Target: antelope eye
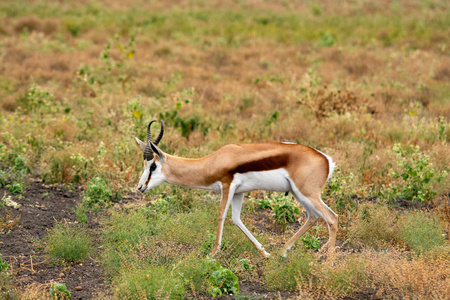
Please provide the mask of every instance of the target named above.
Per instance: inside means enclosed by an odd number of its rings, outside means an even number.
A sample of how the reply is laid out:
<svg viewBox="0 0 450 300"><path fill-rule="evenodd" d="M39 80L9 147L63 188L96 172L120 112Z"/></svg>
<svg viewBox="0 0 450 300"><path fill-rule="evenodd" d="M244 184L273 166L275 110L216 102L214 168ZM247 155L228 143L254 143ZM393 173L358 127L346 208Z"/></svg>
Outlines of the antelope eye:
<svg viewBox="0 0 450 300"><path fill-rule="evenodd" d="M156 168L157 167L156 164L152 164L150 168L150 171L154 171Z"/></svg>

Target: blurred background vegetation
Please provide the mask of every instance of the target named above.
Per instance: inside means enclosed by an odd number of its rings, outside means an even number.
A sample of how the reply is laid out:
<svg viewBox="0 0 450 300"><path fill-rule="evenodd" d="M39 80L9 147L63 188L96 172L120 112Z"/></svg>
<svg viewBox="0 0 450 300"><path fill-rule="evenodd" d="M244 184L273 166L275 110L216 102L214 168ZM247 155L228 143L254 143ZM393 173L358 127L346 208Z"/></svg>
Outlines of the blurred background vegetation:
<svg viewBox="0 0 450 300"><path fill-rule="evenodd" d="M327 238L326 226L322 224L293 256L304 265L299 272L294 262L286 269L280 269L281 261L261 262L241 233L227 224L225 240L230 246L219 259L222 265L240 274L239 280L262 281L268 288L306 293L312 289L320 294L347 297L376 286L388 295L399 291L414 298L435 291L448 295L448 256L442 261L442 253L448 253L450 171L450 8L447 0L355 1L210 1L80 0L19 1L5 0L0 3L0 185L13 194L23 193L30 175L49 183L79 184L89 187L77 212L80 222L86 222L85 212L101 209L120 199L122 194L133 193L142 169L141 152L133 140L134 135L145 140L145 126L151 119L164 119L166 130L161 146L164 151L178 156L201 157L226 144L271 141L290 141L313 146L333 157L340 167L324 192L324 199L340 216L340 241L365 249L362 254L344 257L338 269L327 269L314 255L314 239ZM163 185L144 197L145 201L154 200L153 206L139 207L130 215L115 210L105 223L105 266L117 284L119 297L133 298L133 277L149 295L157 294L161 278L152 283L141 282L140 276L149 271L167 272L167 290L174 289L176 298L188 291L207 292L206 274L222 270L213 263L191 253L208 249L208 230L214 232L217 199L207 192L192 192ZM364 252L387 248L394 249L385 259L400 268L423 269L446 276L429 278L430 284L424 286L418 278L410 279L417 285L407 287L398 272L392 275L378 254ZM259 208L269 210L278 205L280 196L253 193L246 210L248 220ZM110 237L124 218L145 228L134 236ZM139 269L143 258L135 253L143 244L167 259L163 262L146 259L146 270ZM427 203L428 211L398 212L398 199ZM283 225L284 233L264 232L260 238L270 245L275 245L293 233ZM420 255L431 250L437 260L408 260L397 249L407 249ZM181 258L165 248L183 244L179 278L169 266ZM238 270L232 259L248 257L259 271ZM281 270L293 276L282 287L277 279ZM422 236L415 236L411 228L420 228L418 224L427 224ZM115 245L117 240L130 242L130 248ZM120 268L126 256L128 268ZM398 286L388 285L389 280L399 282ZM163 247L152 239L164 240ZM145 233L153 238L143 240Z"/></svg>

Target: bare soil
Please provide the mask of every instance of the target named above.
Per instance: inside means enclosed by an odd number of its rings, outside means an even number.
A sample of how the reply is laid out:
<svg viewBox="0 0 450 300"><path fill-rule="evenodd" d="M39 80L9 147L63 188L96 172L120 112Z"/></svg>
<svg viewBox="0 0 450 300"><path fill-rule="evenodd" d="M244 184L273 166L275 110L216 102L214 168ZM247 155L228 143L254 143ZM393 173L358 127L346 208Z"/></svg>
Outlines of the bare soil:
<svg viewBox="0 0 450 300"><path fill-rule="evenodd" d="M76 222L75 208L81 200L81 191L76 185L72 191L60 185L49 185L31 178L23 196L11 195L11 199L21 205L16 208L5 206L0 208L0 220L12 211L11 220L20 217L17 225L9 230L0 232L0 252L4 261L8 262L11 268L14 283L20 290L24 290L28 287L33 286L39 290L48 290L52 283L64 283L72 295L72 299L96 299L99 292L103 294L110 290L108 279L103 274L103 269L94 256L79 264L61 265L53 263L45 254L39 241L43 239L56 221L66 220L70 222ZM94 236L100 225L97 220L93 219L88 222L88 229ZM0 189L1 196L6 193L6 189Z"/></svg>

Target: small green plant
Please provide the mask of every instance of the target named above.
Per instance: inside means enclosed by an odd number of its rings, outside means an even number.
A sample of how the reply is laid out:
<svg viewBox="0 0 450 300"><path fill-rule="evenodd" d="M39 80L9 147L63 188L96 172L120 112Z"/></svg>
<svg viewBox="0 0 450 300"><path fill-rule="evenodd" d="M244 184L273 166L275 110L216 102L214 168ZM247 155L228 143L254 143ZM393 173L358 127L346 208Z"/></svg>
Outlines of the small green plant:
<svg viewBox="0 0 450 300"><path fill-rule="evenodd" d="M419 146L410 146L409 149L405 149L399 144L395 144L392 150L397 156L397 165L399 169L399 173L391 169L389 173L390 176L397 179L401 179L401 183L395 186L391 185L388 190L390 194L396 197L400 197L407 200L426 202L434 198L436 192L433 188L433 183L435 182L440 183L441 180L447 176L447 172L443 171L439 173L437 171L430 162L430 157L426 154L422 153Z"/></svg>
<svg viewBox="0 0 450 300"><path fill-rule="evenodd" d="M2 188L6 186L8 182L8 176L5 172L0 170L0 188Z"/></svg>
<svg viewBox="0 0 450 300"><path fill-rule="evenodd" d="M265 209L269 208L272 209L272 204L269 198L263 197L265 198L257 199L256 198L257 208L261 209Z"/></svg>
<svg viewBox="0 0 450 300"><path fill-rule="evenodd" d="M46 113L53 113L58 111L59 106L55 105L55 99L52 93L40 86L33 83L30 87L25 96L20 100L24 103L24 107L27 111L37 113L35 112Z"/></svg>
<svg viewBox="0 0 450 300"><path fill-rule="evenodd" d="M208 281L210 286L208 290L209 294L214 297L221 296L224 294L231 294L229 293L235 294L239 292L238 277L229 269L222 267L219 262L215 262L215 267L217 270L212 273L209 277Z"/></svg>
<svg viewBox="0 0 450 300"><path fill-rule="evenodd" d="M4 271L8 269L9 265L7 262L3 262L1 253L0 256L0 272Z"/></svg>
<svg viewBox="0 0 450 300"><path fill-rule="evenodd" d="M439 119L438 130L438 137L439 141L444 141L445 139L445 135L444 135L446 127L446 125L445 118L441 116Z"/></svg>
<svg viewBox="0 0 450 300"><path fill-rule="evenodd" d="M249 260L246 258L239 259L235 258L231 260L230 265L230 270L235 274L242 280L246 278L250 278L254 275L253 272L255 271L256 267L250 264Z"/></svg>
<svg viewBox="0 0 450 300"><path fill-rule="evenodd" d="M55 283L50 287L49 291L52 296L52 299L61 300L65 299L69 299L71 298L71 294L67 289L66 285L64 284L59 283Z"/></svg>
<svg viewBox="0 0 450 300"><path fill-rule="evenodd" d="M151 206L153 210L154 210L156 214L167 214L169 213L170 203L167 199L161 198L158 199L152 202Z"/></svg>
<svg viewBox="0 0 450 300"><path fill-rule="evenodd" d="M76 212L76 216L79 222L83 223L87 223L88 221L87 214L86 216L87 208L82 204L78 205L76 208L75 214Z"/></svg>
<svg viewBox="0 0 450 300"><path fill-rule="evenodd" d="M189 137L195 130L199 129L205 137L211 129L211 125L203 116L197 115L184 117L179 114L182 110L182 104L189 104L190 100L185 98L189 97L190 98L195 96L195 90L191 89L186 89L178 98L179 102L177 102L174 108L163 113L162 111L160 114L160 118L165 120L169 124L177 128L181 131L181 135L187 139L189 139Z"/></svg>
<svg viewBox="0 0 450 300"><path fill-rule="evenodd" d="M92 251L92 246L91 239L80 226L71 226L66 222L57 222L49 233L45 239L46 246L45 251L52 259L58 262L73 263L83 261L87 258Z"/></svg>
<svg viewBox="0 0 450 300"><path fill-rule="evenodd" d="M23 183L15 181L11 184L6 185L6 188L7 186L9 192L15 194L21 194L25 191L25 187L24 187Z"/></svg>
<svg viewBox="0 0 450 300"><path fill-rule="evenodd" d="M279 193L274 199L272 207L272 211L274 219L276 224L283 226L287 226L288 224L296 222L297 219L295 215L299 215L301 210L297 207L292 199L285 196Z"/></svg>
<svg viewBox="0 0 450 300"><path fill-rule="evenodd" d="M318 251L320 248L320 239L317 235L319 228L318 226L315 226L311 229L314 231L314 235L312 235L308 233L301 237L301 239L305 248Z"/></svg>
<svg viewBox="0 0 450 300"><path fill-rule="evenodd" d="M318 45L321 47L329 47L333 46L335 42L335 38L334 35L328 32L326 32L321 38L318 42Z"/></svg>
<svg viewBox="0 0 450 300"><path fill-rule="evenodd" d="M113 194L106 181L102 178L98 177L94 177L87 185L87 189L83 196L82 203L88 207L86 208L92 209L99 208L103 208L110 205L112 198Z"/></svg>

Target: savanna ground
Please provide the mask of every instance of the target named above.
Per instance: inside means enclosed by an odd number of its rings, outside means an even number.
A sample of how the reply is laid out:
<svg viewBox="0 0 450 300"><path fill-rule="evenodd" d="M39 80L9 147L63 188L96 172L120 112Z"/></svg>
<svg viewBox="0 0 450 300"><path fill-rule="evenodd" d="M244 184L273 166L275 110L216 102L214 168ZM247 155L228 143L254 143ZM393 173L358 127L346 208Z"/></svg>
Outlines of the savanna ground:
<svg viewBox="0 0 450 300"><path fill-rule="evenodd" d="M447 299L450 294L450 175L450 47L450 9L448 1L162 1L0 1L0 254L0 299L44 299L62 297L104 299L206 298L232 292L228 297L244 299L285 298L321 299L326 298L422 298ZM213 259L209 257L217 223L218 196L211 193L163 185L142 196L134 192L142 169L142 154L132 137L146 138L145 126L152 119L163 119L167 128L160 147L170 154L200 158L226 144L271 141L292 141L315 147L333 157L339 167L323 192L324 201L339 215L338 250L331 266L317 249L327 241L327 225L321 221L283 259L277 253L292 234L307 218L287 195L257 191L246 196L242 220L273 256L264 260L230 220L226 221L222 251Z"/></svg>

